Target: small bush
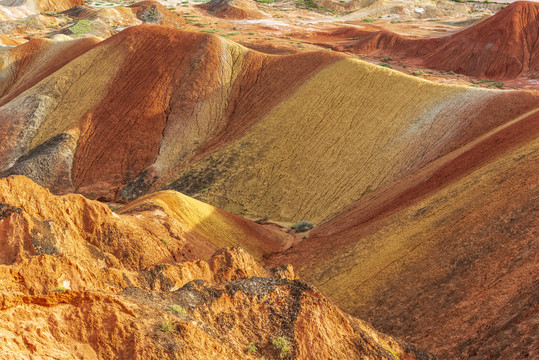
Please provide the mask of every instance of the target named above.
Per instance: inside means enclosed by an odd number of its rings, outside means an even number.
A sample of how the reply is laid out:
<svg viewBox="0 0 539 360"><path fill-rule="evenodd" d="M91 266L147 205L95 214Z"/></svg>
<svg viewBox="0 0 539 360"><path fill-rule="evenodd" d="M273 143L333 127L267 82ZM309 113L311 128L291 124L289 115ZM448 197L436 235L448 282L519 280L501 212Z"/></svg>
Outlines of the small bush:
<svg viewBox="0 0 539 360"><path fill-rule="evenodd" d="M140 17L143 22L147 23L156 24L161 22L163 17L162 16L159 12L155 6L152 6L143 13Z"/></svg>
<svg viewBox="0 0 539 360"><path fill-rule="evenodd" d="M394 59L390 56L388 56L382 59L384 62L392 61Z"/></svg>
<svg viewBox="0 0 539 360"><path fill-rule="evenodd" d="M487 87L490 88L498 88L498 89L504 86L504 83L502 82L495 82L491 84Z"/></svg>
<svg viewBox="0 0 539 360"><path fill-rule="evenodd" d="M279 355L282 359L283 358L290 352L292 348L290 342L285 338L281 336L279 337L273 338L272 343L276 350L279 351Z"/></svg>
<svg viewBox="0 0 539 360"><path fill-rule="evenodd" d="M305 232L310 230L314 228L313 224L310 223L306 221L301 221L291 226L291 228L295 230L296 233Z"/></svg>
<svg viewBox="0 0 539 360"><path fill-rule="evenodd" d="M380 63L382 64L378 64L383 67L391 68L391 65L387 63Z"/></svg>
<svg viewBox="0 0 539 360"><path fill-rule="evenodd" d="M174 330L174 326L171 322L167 321L164 321L159 329L159 330L165 332L170 332Z"/></svg>
<svg viewBox="0 0 539 360"><path fill-rule="evenodd" d="M258 349L254 343L252 342L250 342L246 350L247 353L255 353L259 350Z"/></svg>
<svg viewBox="0 0 539 360"><path fill-rule="evenodd" d="M377 20L375 19L370 18L366 18L361 21L366 22L370 22L368 23L372 22L374 22Z"/></svg>
<svg viewBox="0 0 539 360"><path fill-rule="evenodd" d="M172 314L185 315L187 315L187 313L186 309L178 305L171 305L169 308L168 312Z"/></svg>
<svg viewBox="0 0 539 360"><path fill-rule="evenodd" d="M477 82L479 83L487 83L494 82L494 80L488 79L482 79Z"/></svg>
<svg viewBox="0 0 539 360"><path fill-rule="evenodd" d="M64 292L68 290L65 287L61 286L58 287L53 290L53 292Z"/></svg>
<svg viewBox="0 0 539 360"><path fill-rule="evenodd" d="M417 76L422 75L425 73L421 70L417 70L417 71L412 72L412 75Z"/></svg>

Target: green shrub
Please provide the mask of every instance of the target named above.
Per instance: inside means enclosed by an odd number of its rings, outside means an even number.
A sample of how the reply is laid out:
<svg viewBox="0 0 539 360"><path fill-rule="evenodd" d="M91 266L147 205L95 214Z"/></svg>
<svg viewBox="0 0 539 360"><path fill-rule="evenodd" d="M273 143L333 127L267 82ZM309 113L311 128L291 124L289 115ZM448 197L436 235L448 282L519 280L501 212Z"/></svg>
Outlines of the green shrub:
<svg viewBox="0 0 539 360"><path fill-rule="evenodd" d="M171 322L167 321L164 321L159 329L159 330L165 332L170 332L174 330L174 326Z"/></svg>
<svg viewBox="0 0 539 360"><path fill-rule="evenodd" d="M162 16L158 11L156 7L157 6L151 6L150 8L143 12L143 13L140 17L142 21L146 23L150 23L154 24L158 23L162 20Z"/></svg>
<svg viewBox="0 0 539 360"><path fill-rule="evenodd" d="M374 22L377 20L375 19L370 18L366 18L361 21L366 22Z"/></svg>
<svg viewBox="0 0 539 360"><path fill-rule="evenodd" d="M504 86L504 83L502 82L495 82L491 84L487 87L490 88L500 88Z"/></svg>
<svg viewBox="0 0 539 360"><path fill-rule="evenodd" d="M417 70L417 71L412 72L412 75L417 76L422 75L425 73L421 70Z"/></svg>
<svg viewBox="0 0 539 360"><path fill-rule="evenodd" d="M394 59L390 56L388 56L382 59L384 62L391 61Z"/></svg>
<svg viewBox="0 0 539 360"><path fill-rule="evenodd" d="M292 347L289 341L285 338L281 336L279 337L273 338L272 343L276 350L279 351L279 355L282 359L283 358L291 351Z"/></svg>
<svg viewBox="0 0 539 360"><path fill-rule="evenodd" d="M259 350L258 349L254 343L252 342L250 342L246 350L247 353L255 353Z"/></svg>
<svg viewBox="0 0 539 360"><path fill-rule="evenodd" d="M314 228L313 224L310 223L306 221L301 221L291 226L291 228L295 230L296 233L305 232L310 230Z"/></svg>
<svg viewBox="0 0 539 360"><path fill-rule="evenodd" d="M65 287L61 286L58 287L53 290L53 292L64 292L68 290Z"/></svg>
<svg viewBox="0 0 539 360"><path fill-rule="evenodd" d="M187 315L187 312L185 308L184 308L179 305L171 305L169 308L168 312L172 314L185 315Z"/></svg>

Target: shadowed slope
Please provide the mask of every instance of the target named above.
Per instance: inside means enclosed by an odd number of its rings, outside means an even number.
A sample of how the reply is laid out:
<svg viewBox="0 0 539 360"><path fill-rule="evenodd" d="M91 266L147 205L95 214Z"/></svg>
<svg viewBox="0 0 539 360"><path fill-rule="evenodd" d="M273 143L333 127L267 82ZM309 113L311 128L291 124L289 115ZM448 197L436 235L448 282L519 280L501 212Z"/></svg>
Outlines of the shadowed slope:
<svg viewBox="0 0 539 360"><path fill-rule="evenodd" d="M466 357L477 358L516 358L537 356L537 339L532 339L537 303L533 300L537 295L537 232L539 215L537 211L538 189L539 110L496 129L446 157L441 158L411 177L366 197L336 218L313 232L309 238L284 254L275 256L269 263L291 262L302 275L355 315L365 317L384 330L394 333L428 349L442 358Z"/></svg>

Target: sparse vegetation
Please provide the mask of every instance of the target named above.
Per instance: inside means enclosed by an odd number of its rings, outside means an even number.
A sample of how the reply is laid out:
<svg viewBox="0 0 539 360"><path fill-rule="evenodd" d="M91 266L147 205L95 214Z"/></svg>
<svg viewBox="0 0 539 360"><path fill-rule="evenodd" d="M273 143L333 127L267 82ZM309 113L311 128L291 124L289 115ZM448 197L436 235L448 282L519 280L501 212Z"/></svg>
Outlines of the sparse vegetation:
<svg viewBox="0 0 539 360"><path fill-rule="evenodd" d="M78 20L71 28L73 35L78 36L85 34L91 31L97 25L95 22L87 20Z"/></svg>
<svg viewBox="0 0 539 360"><path fill-rule="evenodd" d="M386 63L380 63L382 64L378 64L383 67L392 68L390 64Z"/></svg>
<svg viewBox="0 0 539 360"><path fill-rule="evenodd" d="M274 0L256 0L257 2L262 3L274 3Z"/></svg>
<svg viewBox="0 0 539 360"><path fill-rule="evenodd" d="M413 70L412 75L416 76L423 75L424 73L424 71L420 70L416 70L418 71L414 71Z"/></svg>
<svg viewBox="0 0 539 360"><path fill-rule="evenodd" d="M264 216L264 217L259 219L255 221L254 222L258 224L260 224L264 222L269 220L269 217L268 216Z"/></svg>
<svg viewBox="0 0 539 360"><path fill-rule="evenodd" d="M310 230L313 229L314 225L313 224L306 221L301 221L291 226L291 228L295 230L296 233L305 232Z"/></svg>
<svg viewBox="0 0 539 360"><path fill-rule="evenodd" d="M479 84L483 83L487 83L494 82L494 80L488 79L482 79L478 81Z"/></svg>
<svg viewBox="0 0 539 360"><path fill-rule="evenodd" d="M281 336L272 339L272 343L275 348L279 353L280 358L284 358L292 349L291 343L285 338Z"/></svg>
<svg viewBox="0 0 539 360"><path fill-rule="evenodd" d="M253 354L257 352L258 350L258 349L254 343L252 342L250 342L246 350L247 353Z"/></svg>
<svg viewBox="0 0 539 360"><path fill-rule="evenodd" d="M167 321L164 321L159 329L159 330L165 332L170 332L174 330L174 326L171 322Z"/></svg>
<svg viewBox="0 0 539 360"><path fill-rule="evenodd" d="M388 56L382 59L384 62L392 61L394 59L390 56Z"/></svg>
<svg viewBox="0 0 539 360"><path fill-rule="evenodd" d="M58 287L53 290L53 292L64 292L68 290L65 287L61 286Z"/></svg>
<svg viewBox="0 0 539 360"><path fill-rule="evenodd" d="M187 315L187 310L179 305L171 305L169 308L168 312L172 314L183 315Z"/></svg>
<svg viewBox="0 0 539 360"><path fill-rule="evenodd" d="M228 38L230 36L234 36L239 34L239 32L231 32L233 33L223 34L219 35L226 38ZM202 189L203 191L204 192L208 190L209 186L207 186L207 188Z"/></svg>
<svg viewBox="0 0 539 360"><path fill-rule="evenodd" d="M503 87L504 85L504 83L502 82L495 82L491 84L487 87L490 88L498 88L498 89Z"/></svg>
<svg viewBox="0 0 539 360"><path fill-rule="evenodd" d="M366 18L361 20L364 22L369 22L367 23L374 22L377 20L375 19L370 18Z"/></svg>
<svg viewBox="0 0 539 360"><path fill-rule="evenodd" d="M158 23L160 20L162 16L158 11L156 7L154 6L153 6L148 9L141 15L141 19L146 23Z"/></svg>

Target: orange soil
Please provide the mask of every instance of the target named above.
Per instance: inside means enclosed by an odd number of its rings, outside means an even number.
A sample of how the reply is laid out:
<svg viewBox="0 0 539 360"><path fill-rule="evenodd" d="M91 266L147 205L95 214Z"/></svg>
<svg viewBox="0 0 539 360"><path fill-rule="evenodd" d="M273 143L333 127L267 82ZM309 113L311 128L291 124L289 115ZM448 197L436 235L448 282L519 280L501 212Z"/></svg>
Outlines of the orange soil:
<svg viewBox="0 0 539 360"><path fill-rule="evenodd" d="M336 49L361 53L382 53L390 55L401 55L415 58L419 63L428 68L455 72L477 77L483 77L499 79L511 79L520 76L525 76L533 79L539 77L539 3L520 1L508 6L488 19L458 33L440 38L412 38L400 35L384 30L373 32L358 31L355 35L363 38L350 43L350 46L337 46Z"/></svg>
<svg viewBox="0 0 539 360"><path fill-rule="evenodd" d="M344 358L368 357L374 359L433 359L429 355L373 329L368 325L346 314L308 285L298 280L290 265L269 270L263 268L245 251L237 247L219 250L207 261L177 262L196 253L185 254L185 248L196 247L193 225L207 226L212 237L205 240L211 243L227 234L213 230L228 228L238 240L251 236L265 242L264 227L219 211L210 211L208 205L197 204L209 211L196 211L197 201L171 192L155 194L128 207L119 214L114 213L105 205L78 195L54 196L28 179L20 176L0 179L0 332L4 335L0 341L3 360L84 358L90 360L102 360L114 358L145 359L251 359L253 355L246 351L250 343L256 344L256 354L269 359L279 359L282 352L272 344L278 336L289 342L288 358L309 359L314 355L331 354ZM185 201L183 207L166 208L176 200ZM242 228L260 229L249 234L239 234Z"/></svg>

